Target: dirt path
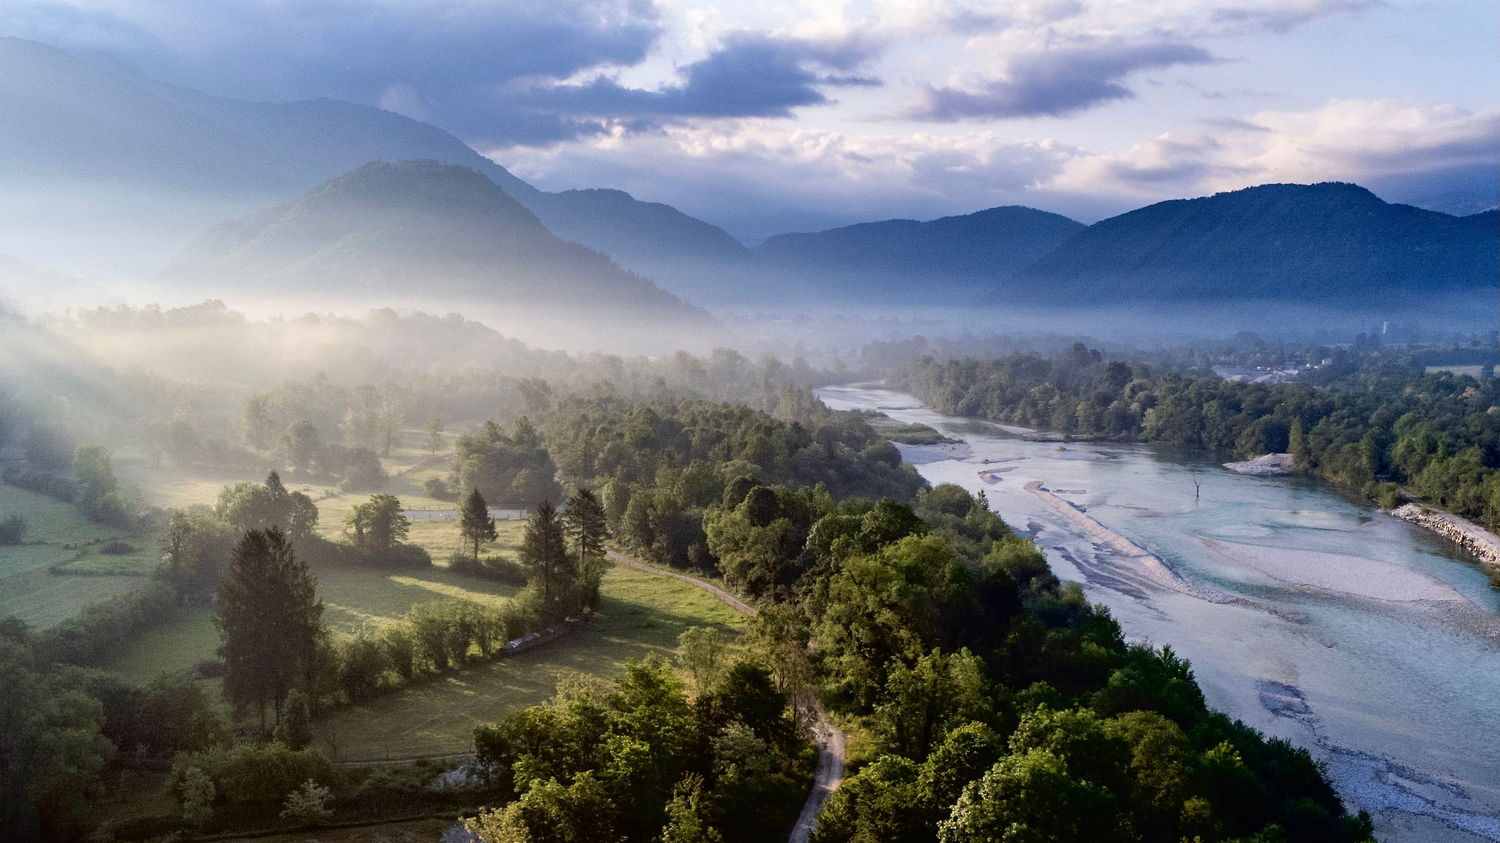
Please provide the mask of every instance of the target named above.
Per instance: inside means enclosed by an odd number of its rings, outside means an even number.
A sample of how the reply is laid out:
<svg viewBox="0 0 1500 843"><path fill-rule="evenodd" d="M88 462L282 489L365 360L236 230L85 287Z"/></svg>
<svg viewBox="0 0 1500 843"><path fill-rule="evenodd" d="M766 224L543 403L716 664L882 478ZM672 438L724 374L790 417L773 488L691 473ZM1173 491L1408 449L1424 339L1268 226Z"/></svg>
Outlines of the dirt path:
<svg viewBox="0 0 1500 843"><path fill-rule="evenodd" d="M807 699L798 704L811 704L814 719L813 732L819 746L819 755L813 784L789 839L789 843L807 843L817 823L818 816L828 795L838 788L843 781L845 752L845 737L815 700ZM614 563L645 572L675 578L707 591L728 605L749 616L758 614L755 608L713 584L694 577L643 563L610 549L606 553Z"/></svg>
<svg viewBox="0 0 1500 843"><path fill-rule="evenodd" d="M649 573L670 577L686 582L709 592L720 600L744 614L751 616L758 614L757 609L711 583L691 576L644 563L624 555L612 549L607 549L606 553L611 560L618 564Z"/></svg>

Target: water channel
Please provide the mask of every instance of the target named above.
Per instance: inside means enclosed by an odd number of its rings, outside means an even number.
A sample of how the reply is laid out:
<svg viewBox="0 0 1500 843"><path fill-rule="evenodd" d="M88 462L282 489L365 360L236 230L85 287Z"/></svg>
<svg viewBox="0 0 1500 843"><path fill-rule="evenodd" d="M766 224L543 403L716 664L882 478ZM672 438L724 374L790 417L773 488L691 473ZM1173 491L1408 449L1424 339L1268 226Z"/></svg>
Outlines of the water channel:
<svg viewBox="0 0 1500 843"><path fill-rule="evenodd" d="M1379 839L1405 841L1500 841L1500 598L1476 562L1449 542L1306 478L1233 474L1208 458L1147 445L1043 442L1021 438L1017 429L935 413L909 395L863 385L818 389L818 395L833 409L879 410L897 421L928 424L960 444L901 448L927 480L985 492L992 506L1009 524L1037 540L1058 576L1082 583L1090 600L1107 605L1131 639L1169 645L1190 660L1210 704L1264 731L1307 747L1322 761L1350 808L1371 811ZM1084 524L1091 519L1162 561L1155 571Z"/></svg>

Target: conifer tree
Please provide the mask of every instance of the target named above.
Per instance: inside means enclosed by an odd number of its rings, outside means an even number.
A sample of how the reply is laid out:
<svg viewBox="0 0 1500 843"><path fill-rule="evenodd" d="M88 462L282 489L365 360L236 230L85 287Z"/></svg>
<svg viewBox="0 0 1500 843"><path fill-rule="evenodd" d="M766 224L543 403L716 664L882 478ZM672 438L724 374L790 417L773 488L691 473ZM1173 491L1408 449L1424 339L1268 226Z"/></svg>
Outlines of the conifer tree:
<svg viewBox="0 0 1500 843"><path fill-rule="evenodd" d="M460 530L464 539L473 543L474 551L474 560L477 566L479 560L479 547L482 542L494 541L497 535L494 519L490 516L487 503L476 487L463 501L460 516Z"/></svg>
<svg viewBox="0 0 1500 843"><path fill-rule="evenodd" d="M264 731L266 705L270 704L279 719L288 694L304 678L306 666L316 657L323 607L315 593L315 581L304 562L296 558L289 540L279 528L247 531L236 546L218 591L214 617L223 639L219 651L225 662L224 693L236 709L256 708Z"/></svg>
<svg viewBox="0 0 1500 843"><path fill-rule="evenodd" d="M572 566L566 545L562 522L555 507L550 501L544 500L527 521L520 554L521 561L530 571L534 580L541 582L544 613L551 617L566 613L565 609L559 614L555 605L562 597L564 584L571 583Z"/></svg>
<svg viewBox="0 0 1500 843"><path fill-rule="evenodd" d="M572 541L577 573L577 598L581 608L591 612L597 609L599 589L607 564L604 542L608 537L608 522L604 507L597 496L587 488L576 491L569 499L564 518L564 525L568 538Z"/></svg>

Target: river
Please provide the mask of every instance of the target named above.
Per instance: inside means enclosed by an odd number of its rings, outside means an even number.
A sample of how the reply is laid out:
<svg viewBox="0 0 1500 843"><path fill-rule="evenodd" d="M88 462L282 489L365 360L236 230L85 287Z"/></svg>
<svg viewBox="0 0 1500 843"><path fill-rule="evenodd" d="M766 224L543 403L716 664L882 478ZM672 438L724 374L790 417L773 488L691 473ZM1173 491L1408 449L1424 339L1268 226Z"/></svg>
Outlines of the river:
<svg viewBox="0 0 1500 843"><path fill-rule="evenodd" d="M992 506L1012 527L1035 538L1059 577L1082 583L1090 600L1107 605L1130 639L1168 645L1189 660L1210 704L1266 732L1306 747L1321 760L1349 807L1371 812L1381 841L1500 841L1500 598L1474 560L1447 541L1305 478L1241 476L1199 456L1138 444L1052 443L1025 440L1001 425L937 414L909 395L870 386L820 388L817 393L831 408L878 410L898 421L926 423L962 445L900 448L927 480L985 492ZM1086 534L1067 504L1162 560L1171 578L1146 576L1130 554ZM1054 506L1026 486L1036 482L1067 503Z"/></svg>

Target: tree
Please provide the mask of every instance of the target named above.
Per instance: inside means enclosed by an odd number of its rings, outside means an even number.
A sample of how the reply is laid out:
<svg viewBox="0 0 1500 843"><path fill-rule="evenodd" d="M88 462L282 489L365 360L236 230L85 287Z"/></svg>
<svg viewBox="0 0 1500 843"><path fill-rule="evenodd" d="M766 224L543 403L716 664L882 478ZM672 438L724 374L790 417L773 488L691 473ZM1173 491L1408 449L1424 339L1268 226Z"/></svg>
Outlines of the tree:
<svg viewBox="0 0 1500 843"><path fill-rule="evenodd" d="M0 620L0 737L0 837L7 839L74 839L72 824L89 814L89 801L102 791L100 777L114 749L100 732L105 716L99 701L55 676L38 672L24 626L12 619Z"/></svg>
<svg viewBox="0 0 1500 843"><path fill-rule="evenodd" d="M282 446L289 464L293 469L311 472L315 464L322 458L323 446L317 427L304 419L292 425L287 431L282 440Z"/></svg>
<svg viewBox="0 0 1500 843"><path fill-rule="evenodd" d="M264 731L266 705L271 704L279 721L288 693L304 679L307 666L315 659L320 636L323 605L315 595L315 581L304 562L297 558L287 537L279 528L247 531L235 547L215 604L215 620L223 641L218 651L225 662L224 694L237 709L256 708Z"/></svg>
<svg viewBox="0 0 1500 843"><path fill-rule="evenodd" d="M608 537L608 520L603 505L592 490L581 488L570 497L564 517L564 527L576 555L578 598L581 607L591 612L597 609L599 590L607 565L604 543Z"/></svg>
<svg viewBox="0 0 1500 843"><path fill-rule="evenodd" d="M494 541L497 536L494 519L490 516L488 505L477 488L464 498L460 514L460 531L464 539L473 543L475 564L479 563L479 547L482 542Z"/></svg>
<svg viewBox="0 0 1500 843"><path fill-rule="evenodd" d="M968 785L947 819L939 825L939 839L945 843L978 840L1050 841L1075 840L1104 841L1126 839L1120 831L1114 795L1094 783L1073 777L1062 759L1043 749L1032 749L1004 757L981 778Z"/></svg>
<svg viewBox="0 0 1500 843"><path fill-rule="evenodd" d="M666 806L667 822L660 834L660 843L722 843L723 835L707 821L708 805L704 804L702 791L703 785L702 777L697 775L687 775L675 786L672 800Z"/></svg>
<svg viewBox="0 0 1500 843"><path fill-rule="evenodd" d="M721 667L726 646L724 635L717 627L695 627L684 630L678 637L678 658L682 665L692 674L695 686L701 691L708 687L716 679Z"/></svg>
<svg viewBox="0 0 1500 843"><path fill-rule="evenodd" d="M74 457L74 471L79 484L78 505L87 512L96 511L106 497L116 490L118 484L112 468L110 452L101 445L79 446Z"/></svg>
<svg viewBox="0 0 1500 843"><path fill-rule="evenodd" d="M284 707L284 714L277 726L275 735L277 740L294 750L303 749L312 742L311 719L307 695L300 689L294 688L288 693Z"/></svg>
<svg viewBox="0 0 1500 843"><path fill-rule="evenodd" d="M299 788L288 795L281 813L282 818L304 825L320 825L328 821L332 816L332 812L328 805L332 798L332 793L328 788L318 784L316 780L309 778Z"/></svg>
<svg viewBox="0 0 1500 843"><path fill-rule="evenodd" d="M22 543L26 528L25 519L18 515L12 515L0 521L0 545L18 545Z"/></svg>
<svg viewBox="0 0 1500 843"><path fill-rule="evenodd" d="M231 527L211 514L199 509L195 510L179 510L172 513L161 542L167 577L178 593L190 599L206 598L212 594L234 546L236 535Z"/></svg>
<svg viewBox="0 0 1500 843"><path fill-rule="evenodd" d="M444 424L442 419L434 417L428 421L426 426L427 434L426 444L430 454L435 455L442 449L443 441Z"/></svg>
<svg viewBox="0 0 1500 843"><path fill-rule="evenodd" d="M562 522L550 501L544 500L527 520L520 555L521 562L529 571L534 581L539 581L541 585L544 612L553 620L566 615L566 608L557 606L563 595L562 588L571 585L571 561L567 551Z"/></svg>
<svg viewBox="0 0 1500 843"><path fill-rule="evenodd" d="M487 422L475 433L459 437L455 449L455 459L460 487L479 488L488 501L536 504L543 500L559 500L563 491L555 479L556 467L547 449L542 446L540 436L528 420L522 419L517 422L513 435L508 435L496 422Z"/></svg>
<svg viewBox="0 0 1500 843"><path fill-rule="evenodd" d="M367 552L380 553L389 551L407 538L411 522L403 513L399 499L391 494L374 494L369 500L354 507L347 519L347 524L353 531L353 544L355 548Z"/></svg>
<svg viewBox="0 0 1500 843"><path fill-rule="evenodd" d="M564 520L567 535L572 541L580 566L588 556L603 556L605 548L604 543L608 537L608 524L604 509L594 492L586 488L581 488L568 499Z"/></svg>
<svg viewBox="0 0 1500 843"><path fill-rule="evenodd" d="M188 769L184 775L179 794L182 810L182 817L184 824L196 829L204 828L212 818L216 791L211 778L200 768L195 766Z"/></svg>
<svg viewBox="0 0 1500 843"><path fill-rule="evenodd" d="M287 490L276 471L270 471L264 484L244 482L224 487L220 492L214 511L223 521L240 530L279 528L296 541L311 536L319 517L317 507L306 494Z"/></svg>

